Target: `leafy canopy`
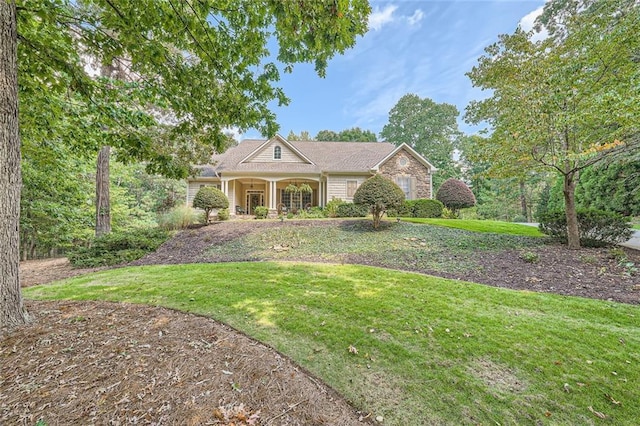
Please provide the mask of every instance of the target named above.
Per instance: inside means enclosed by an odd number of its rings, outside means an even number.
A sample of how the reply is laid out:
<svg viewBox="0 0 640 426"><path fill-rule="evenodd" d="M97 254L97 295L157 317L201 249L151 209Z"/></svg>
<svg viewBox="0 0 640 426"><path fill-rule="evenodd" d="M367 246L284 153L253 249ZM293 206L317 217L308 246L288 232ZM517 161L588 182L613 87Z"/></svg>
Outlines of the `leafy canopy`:
<svg viewBox="0 0 640 426"><path fill-rule="evenodd" d="M383 214L389 209L396 209L401 207L404 201L405 197L404 193L400 187L392 181L379 174L368 179L359 186L354 195L353 203L368 206L373 216L374 228L378 228Z"/></svg>
<svg viewBox="0 0 640 426"><path fill-rule="evenodd" d="M269 136L278 130L276 118L269 108L270 102L286 105L289 101L277 84L281 72L292 72L295 63L313 62L318 75L324 76L329 59L354 45L356 37L365 33L370 9L367 0L351 0L335 2L304 2L187 0L17 0L21 120L24 137L42 143L56 133L80 150L96 150L99 145L112 145L119 160L147 160L150 171L185 177L194 159L205 159L213 149L219 149L229 142L224 130L233 126L242 130L254 127ZM88 64L97 70L111 67L127 77L123 82L120 75L92 79ZM270 42L277 41L278 52L271 58Z"/></svg>
<svg viewBox="0 0 640 426"><path fill-rule="evenodd" d="M439 188L436 194L436 199L442 203L446 207L454 212L454 213L463 208L473 207L477 202L473 193L465 183L457 179L449 178Z"/></svg>
<svg viewBox="0 0 640 426"><path fill-rule="evenodd" d="M439 104L428 98L423 99L414 94L408 94L403 96L391 110L389 114L389 122L384 127L380 134L381 138L398 146L405 143L413 148L439 169L438 174L434 175L434 183L437 187L444 179L458 175L453 160L453 151L457 146L460 133L457 123L459 112L454 105L443 103Z"/></svg>

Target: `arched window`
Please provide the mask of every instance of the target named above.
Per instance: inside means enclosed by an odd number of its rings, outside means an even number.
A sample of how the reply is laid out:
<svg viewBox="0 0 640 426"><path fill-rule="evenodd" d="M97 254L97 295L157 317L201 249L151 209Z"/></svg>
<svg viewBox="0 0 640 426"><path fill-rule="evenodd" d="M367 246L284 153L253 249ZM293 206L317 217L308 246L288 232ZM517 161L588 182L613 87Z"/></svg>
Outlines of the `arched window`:
<svg viewBox="0 0 640 426"><path fill-rule="evenodd" d="M273 154L273 158L278 160L281 159L282 152L280 146L275 146L274 149Z"/></svg>

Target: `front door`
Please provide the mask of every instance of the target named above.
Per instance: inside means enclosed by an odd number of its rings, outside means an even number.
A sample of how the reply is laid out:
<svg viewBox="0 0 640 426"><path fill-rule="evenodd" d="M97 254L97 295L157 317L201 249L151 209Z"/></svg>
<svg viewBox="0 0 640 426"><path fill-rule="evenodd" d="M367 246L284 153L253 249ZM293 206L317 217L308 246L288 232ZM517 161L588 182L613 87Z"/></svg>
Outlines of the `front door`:
<svg viewBox="0 0 640 426"><path fill-rule="evenodd" d="M248 210L249 214L254 215L255 207L262 206L264 205L264 191L254 190L249 190L246 197L247 205Z"/></svg>

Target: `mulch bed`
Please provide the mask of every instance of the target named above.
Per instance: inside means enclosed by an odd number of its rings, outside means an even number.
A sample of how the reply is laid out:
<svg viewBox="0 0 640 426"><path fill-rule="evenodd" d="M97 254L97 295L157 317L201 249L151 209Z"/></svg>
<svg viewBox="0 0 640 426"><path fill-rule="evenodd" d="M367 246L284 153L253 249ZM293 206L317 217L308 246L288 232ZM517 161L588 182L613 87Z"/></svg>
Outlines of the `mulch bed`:
<svg viewBox="0 0 640 426"><path fill-rule="evenodd" d="M0 336L0 424L36 424L41 418L48 425L76 424L311 425L346 425L372 422L376 413L360 413L332 390L275 350L211 319L157 307L99 302L46 302L26 301L26 307L34 319L30 324ZM466 271L451 273L428 271L421 272L518 290L537 291L640 304L640 275L630 275L608 249L568 250L561 246L548 245L529 249L525 257L521 251L475 252L469 257L478 267ZM260 228L280 225L269 221L239 221L214 224L205 228L182 231L158 250L133 264L168 264L221 261L207 257L206 249L212 245L232 240ZM24 262L21 266L22 282L26 287L92 271L73 269L65 259ZM326 221L288 221L288 226L328 226ZM629 262L640 265L640 252L622 248ZM345 254L344 262L372 264L369 260Z"/></svg>
<svg viewBox="0 0 640 426"><path fill-rule="evenodd" d="M210 319L157 307L99 302L29 302L25 305L35 319L30 324L2 337L0 349L0 424L35 424L41 419L48 425L112 424L201 425L341 425L361 424L368 416L358 412L332 390L276 351L224 325Z"/></svg>

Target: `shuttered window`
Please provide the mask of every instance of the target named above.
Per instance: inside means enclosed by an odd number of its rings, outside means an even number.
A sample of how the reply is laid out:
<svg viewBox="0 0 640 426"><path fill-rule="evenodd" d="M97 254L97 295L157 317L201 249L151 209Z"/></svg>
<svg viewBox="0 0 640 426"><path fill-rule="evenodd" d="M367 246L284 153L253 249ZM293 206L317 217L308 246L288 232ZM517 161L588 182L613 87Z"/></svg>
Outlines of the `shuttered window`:
<svg viewBox="0 0 640 426"><path fill-rule="evenodd" d="M354 195L357 189L358 185L358 181L356 180L347 180L346 183L346 196L351 199Z"/></svg>
<svg viewBox="0 0 640 426"><path fill-rule="evenodd" d="M416 198L416 183L417 181L415 177L409 176L395 176L395 183L401 188L405 195L405 199L411 200Z"/></svg>

